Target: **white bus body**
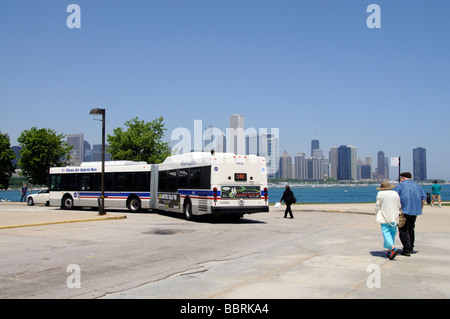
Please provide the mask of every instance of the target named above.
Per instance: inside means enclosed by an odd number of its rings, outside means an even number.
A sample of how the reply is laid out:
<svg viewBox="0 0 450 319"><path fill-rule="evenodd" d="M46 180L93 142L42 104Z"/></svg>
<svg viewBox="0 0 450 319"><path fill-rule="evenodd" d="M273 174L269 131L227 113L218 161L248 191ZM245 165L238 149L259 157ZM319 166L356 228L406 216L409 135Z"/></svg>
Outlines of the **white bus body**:
<svg viewBox="0 0 450 319"><path fill-rule="evenodd" d="M254 155L237 155L230 153L222 153L194 152L169 157L158 167L159 173L157 203L157 209L183 213L187 219L192 219L194 215L210 214L215 215L234 215L239 217L246 213L268 212L267 168L265 158Z"/></svg>
<svg viewBox="0 0 450 319"><path fill-rule="evenodd" d="M142 208L150 209L150 175L151 165L144 162L118 161L109 161L105 163L105 208L127 208L131 211L138 211ZM98 207L98 200L101 195L101 162L86 162L76 167L56 167L50 168L50 181L49 185L51 206L60 206L65 209L71 209L75 207Z"/></svg>
<svg viewBox="0 0 450 319"><path fill-rule="evenodd" d="M144 162L106 162L105 169L105 208L128 208L132 213L141 209L149 209L183 213L188 220L193 219L195 215L211 214L216 215L232 215L240 217L248 213L268 212L267 170L265 158L252 155L235 155L231 153L224 153L194 152L169 157L161 164L148 164ZM78 167L56 167L50 169L50 205L70 209L74 207L98 207L101 193L101 163L84 163Z"/></svg>

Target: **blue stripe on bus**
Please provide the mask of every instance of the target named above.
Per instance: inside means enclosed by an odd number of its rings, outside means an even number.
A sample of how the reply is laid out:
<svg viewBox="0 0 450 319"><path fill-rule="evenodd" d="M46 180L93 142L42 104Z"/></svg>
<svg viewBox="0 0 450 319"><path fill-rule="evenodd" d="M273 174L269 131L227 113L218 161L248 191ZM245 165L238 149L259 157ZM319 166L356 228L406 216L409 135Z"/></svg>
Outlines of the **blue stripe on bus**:
<svg viewBox="0 0 450 319"><path fill-rule="evenodd" d="M127 197L133 194L135 194L141 197L150 197L150 193L140 192L131 193L133 192L128 192L126 193L105 193L105 196L112 197ZM78 196L83 197L97 197L101 196L101 192L90 193L86 192L80 192L79 191Z"/></svg>
<svg viewBox="0 0 450 319"><path fill-rule="evenodd" d="M203 196L213 196L214 192L211 190L185 190L179 189L178 192L181 195L188 196L186 195ZM220 196L221 194L221 192L220 191L216 191L217 195Z"/></svg>

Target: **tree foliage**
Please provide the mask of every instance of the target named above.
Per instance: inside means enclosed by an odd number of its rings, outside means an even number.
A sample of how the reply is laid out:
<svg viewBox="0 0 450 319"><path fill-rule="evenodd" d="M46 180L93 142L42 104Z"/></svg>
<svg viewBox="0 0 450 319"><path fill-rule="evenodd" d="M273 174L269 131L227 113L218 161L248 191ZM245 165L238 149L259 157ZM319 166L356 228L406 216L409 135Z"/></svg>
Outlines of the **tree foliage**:
<svg viewBox="0 0 450 319"><path fill-rule="evenodd" d="M64 140L65 136L64 134L57 135L55 131L50 129L39 129L33 127L29 130L24 130L18 139L19 145L23 148L20 152L21 157L18 162L19 169L21 168L23 176L29 177L31 183L39 185L45 185L48 181L49 171L50 167L63 166L70 157L70 150L73 148Z"/></svg>
<svg viewBox="0 0 450 319"><path fill-rule="evenodd" d="M111 153L113 160L123 160L144 161L148 163L160 163L164 161L166 157L170 155L169 143L162 142L162 139L166 130L163 121L163 117L159 117L151 122L140 121L137 117L129 121L125 122L126 130L119 128L114 129L114 135L108 135L109 152Z"/></svg>
<svg viewBox="0 0 450 319"><path fill-rule="evenodd" d="M10 143L8 139L4 134L0 134L0 189L7 189L9 186L9 181L14 171L14 167L12 163L15 157L14 151L10 147Z"/></svg>

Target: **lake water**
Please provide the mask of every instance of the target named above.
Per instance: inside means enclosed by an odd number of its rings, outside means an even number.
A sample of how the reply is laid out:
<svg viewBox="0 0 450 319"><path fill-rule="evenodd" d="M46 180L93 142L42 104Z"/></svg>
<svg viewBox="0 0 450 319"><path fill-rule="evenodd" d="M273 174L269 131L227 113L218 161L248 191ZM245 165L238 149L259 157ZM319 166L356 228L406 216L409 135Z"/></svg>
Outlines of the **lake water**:
<svg viewBox="0 0 450 319"><path fill-rule="evenodd" d="M365 187L309 187L291 187L297 199L297 203L359 203L376 202L377 189L378 185L373 185ZM275 203L281 199L284 189L284 188L269 188L269 203ZM450 184L443 184L441 192L441 199L444 201L450 201ZM421 186L426 193L431 191L431 185L423 185Z"/></svg>
<svg viewBox="0 0 450 319"><path fill-rule="evenodd" d="M364 187L291 187L299 203L360 203L375 202L378 189L377 191L375 185ZM18 202L20 201L21 195L17 189L13 191L0 191L0 199L8 199L9 201ZM269 188L269 202L274 203L278 202L282 196L284 188ZM450 184L442 184L441 197L443 201L450 201ZM426 193L431 191L431 185L422 185L422 187ZM33 193L37 193L39 190L33 190ZM28 191L27 195L31 193Z"/></svg>
<svg viewBox="0 0 450 319"><path fill-rule="evenodd" d="M12 202L19 202L21 198L21 194L19 190L9 190L7 191L0 191L0 200L6 199ZM32 192L29 190L27 193L27 195L38 193L39 190L32 190Z"/></svg>

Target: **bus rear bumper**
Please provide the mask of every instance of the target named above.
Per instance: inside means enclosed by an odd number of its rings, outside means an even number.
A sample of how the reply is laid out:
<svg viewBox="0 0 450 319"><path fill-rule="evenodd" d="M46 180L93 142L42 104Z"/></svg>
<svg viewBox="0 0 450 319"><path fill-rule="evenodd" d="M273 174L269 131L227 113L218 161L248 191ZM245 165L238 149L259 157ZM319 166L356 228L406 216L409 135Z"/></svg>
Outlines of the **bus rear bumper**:
<svg viewBox="0 0 450 319"><path fill-rule="evenodd" d="M211 214L214 215L223 215L248 214L264 212L269 212L269 206L258 206L228 207L214 206L212 207L211 208Z"/></svg>

